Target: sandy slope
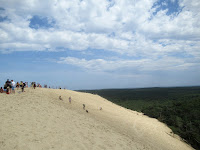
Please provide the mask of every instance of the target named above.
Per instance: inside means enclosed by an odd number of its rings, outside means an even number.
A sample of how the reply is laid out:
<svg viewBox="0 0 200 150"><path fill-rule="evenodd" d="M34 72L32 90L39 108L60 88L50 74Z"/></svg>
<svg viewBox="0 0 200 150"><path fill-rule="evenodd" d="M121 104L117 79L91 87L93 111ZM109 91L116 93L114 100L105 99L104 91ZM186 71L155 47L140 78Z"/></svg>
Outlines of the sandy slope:
<svg viewBox="0 0 200 150"><path fill-rule="evenodd" d="M73 149L90 150L106 149L111 150L149 150L188 150L192 148L170 134L171 130L163 124L154 119L152 119L137 112L131 111L116 105L96 95L89 94L66 90L42 89L26 89L26 92L22 93L18 92L8 95L4 94L0 94L0 150L48 150L52 149L61 150ZM85 112L82 107L83 102L90 113ZM72 98L72 103L69 105L68 98L70 95ZM63 102L58 99L59 95L63 97ZM99 110L99 106L104 109Z"/></svg>

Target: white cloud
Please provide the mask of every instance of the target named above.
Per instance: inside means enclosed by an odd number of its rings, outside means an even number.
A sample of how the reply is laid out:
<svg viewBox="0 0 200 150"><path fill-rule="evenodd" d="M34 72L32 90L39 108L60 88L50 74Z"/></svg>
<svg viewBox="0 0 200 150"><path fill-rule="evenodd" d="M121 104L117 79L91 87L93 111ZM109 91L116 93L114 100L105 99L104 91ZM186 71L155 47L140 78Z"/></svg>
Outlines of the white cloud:
<svg viewBox="0 0 200 150"><path fill-rule="evenodd" d="M68 50L66 49L83 51L89 48L115 52L120 55L139 56L143 59L139 60L140 61L149 60L151 65L152 64L168 63L168 61L154 61L156 58L169 56L173 54L180 55L183 53L188 56L194 57L196 61L199 61L200 55L199 49L200 45L200 11L199 13L200 3L198 0L180 0L179 2L181 7L183 7L182 11L177 15L172 14L170 17L166 15L167 10L160 10L154 17L153 13L157 10L152 7L157 0L142 0L138 1L134 0L114 0L110 2L106 0L85 1L73 0L75 1L58 0L60 1L52 0L43 1L35 0L25 1L5 0L1 0L0 6L6 10L3 11L3 15L8 17L7 21L0 22L0 52L25 51L53 51ZM80 60L83 64L87 62L87 68L93 67L98 69L106 67L104 70L109 70L109 68L118 68L115 64L120 64L134 66L138 61L131 60L115 62L107 61L101 59L88 61ZM45 17L56 20L53 27L48 29L40 29L36 30L29 27L30 19L35 15ZM178 60L175 55L174 59ZM77 65L72 62L71 64ZM175 62L179 64L179 61ZM95 65L99 63L100 65ZM185 63L180 64L180 66Z"/></svg>
<svg viewBox="0 0 200 150"><path fill-rule="evenodd" d="M158 59L151 59L129 60L117 59L111 60L113 59L108 60L102 59L90 59L92 60L81 59L73 57L61 57L59 61L56 63L60 63L73 65L81 68L87 71L91 72L109 72L116 71L121 72L131 70L136 73L140 72L141 74L146 71L168 71L187 70L191 68L192 67L196 67L200 66L200 62L199 61L195 62L193 58L184 60L185 59L179 58L169 57L165 57Z"/></svg>

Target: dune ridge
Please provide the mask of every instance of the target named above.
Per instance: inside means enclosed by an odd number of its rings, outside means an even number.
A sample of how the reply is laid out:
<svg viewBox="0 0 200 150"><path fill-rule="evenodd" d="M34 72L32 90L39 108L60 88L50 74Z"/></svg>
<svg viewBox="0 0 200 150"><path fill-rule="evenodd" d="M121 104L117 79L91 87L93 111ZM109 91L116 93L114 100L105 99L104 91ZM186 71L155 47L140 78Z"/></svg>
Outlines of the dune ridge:
<svg viewBox="0 0 200 150"><path fill-rule="evenodd" d="M0 150L47 150L51 149L60 150L72 149L91 150L91 149L98 150L106 149L125 150L189 150L194 149L172 134L170 129L167 126L155 119L150 118L140 113L123 108L97 95L67 90L38 88L34 90L35 89L27 88L23 94L18 89L15 94L0 94ZM83 104L85 104L89 113L86 113L83 109ZM68 100L69 96L73 97L71 105ZM59 100L61 94L63 101ZM101 106L103 110L99 110Z"/></svg>

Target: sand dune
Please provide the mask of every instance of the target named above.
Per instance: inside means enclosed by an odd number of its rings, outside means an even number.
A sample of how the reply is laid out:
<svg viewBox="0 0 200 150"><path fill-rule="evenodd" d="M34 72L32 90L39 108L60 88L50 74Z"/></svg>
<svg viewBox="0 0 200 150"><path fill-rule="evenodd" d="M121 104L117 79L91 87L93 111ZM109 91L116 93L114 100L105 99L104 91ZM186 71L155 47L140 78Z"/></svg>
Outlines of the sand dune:
<svg viewBox="0 0 200 150"><path fill-rule="evenodd" d="M169 128L155 119L150 118L140 113L126 109L116 105L97 95L95 95L67 90L43 89L32 89L30 88L25 90L26 92L22 93L18 91L14 94L0 94L0 149L3 150L60 150L74 149L89 150L100 150L104 149L111 150L191 150L192 148L178 138L173 136ZM89 113L86 113L83 109L83 104L85 104ZM73 97L71 105L68 100L69 96ZM61 94L63 101L58 99ZM102 106L102 110L98 109Z"/></svg>

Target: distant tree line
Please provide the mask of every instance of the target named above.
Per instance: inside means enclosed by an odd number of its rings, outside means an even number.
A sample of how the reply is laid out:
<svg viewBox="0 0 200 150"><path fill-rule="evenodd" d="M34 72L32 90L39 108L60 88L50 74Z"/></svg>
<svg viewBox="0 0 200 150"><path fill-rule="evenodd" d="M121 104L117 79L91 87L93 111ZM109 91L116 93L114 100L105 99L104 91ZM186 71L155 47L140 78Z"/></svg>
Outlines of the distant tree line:
<svg viewBox="0 0 200 150"><path fill-rule="evenodd" d="M172 130L175 134L177 134L184 139L196 149L200 149L200 94L199 96L193 99L181 101L168 101L167 103L154 105L148 107L144 107L141 111L145 114L151 117L156 118L160 121L166 123Z"/></svg>

